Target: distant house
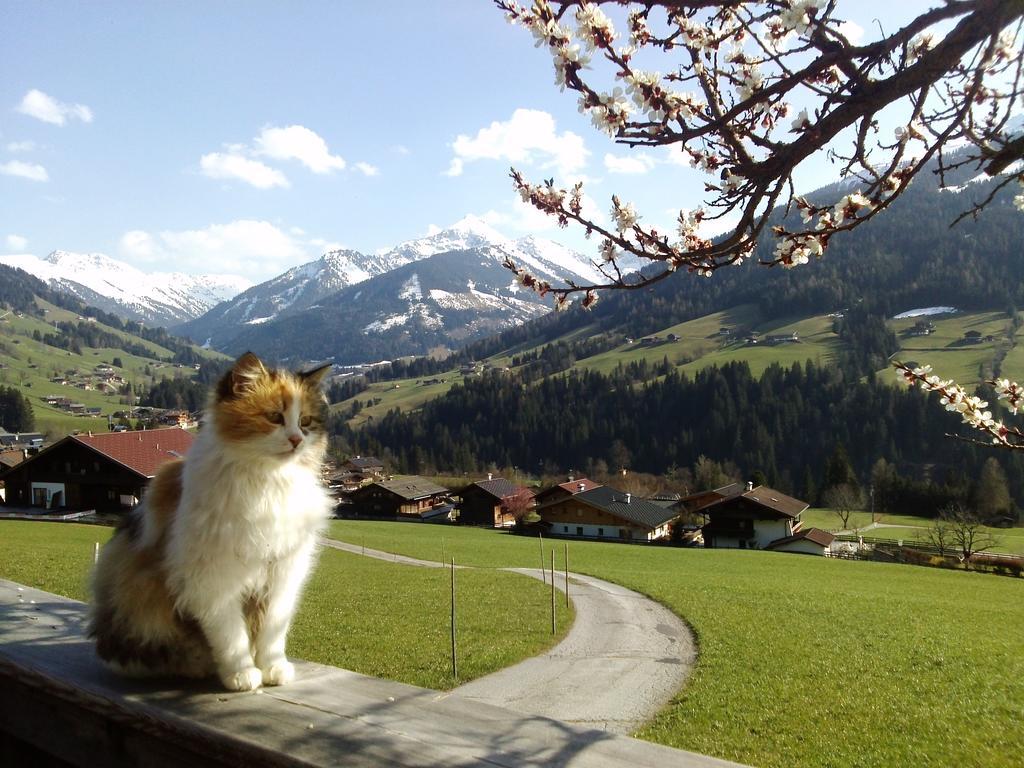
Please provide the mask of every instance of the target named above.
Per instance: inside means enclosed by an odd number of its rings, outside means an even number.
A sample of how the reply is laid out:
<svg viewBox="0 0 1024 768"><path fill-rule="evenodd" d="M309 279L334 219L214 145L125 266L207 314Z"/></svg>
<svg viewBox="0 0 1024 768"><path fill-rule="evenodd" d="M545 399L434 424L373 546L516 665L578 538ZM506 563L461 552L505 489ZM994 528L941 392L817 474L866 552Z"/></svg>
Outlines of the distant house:
<svg viewBox="0 0 1024 768"><path fill-rule="evenodd" d="M451 502L450 490L419 476L395 476L391 479L374 482L357 489L349 495L351 502L345 510L358 517L425 520L437 517L448 517L455 507Z"/></svg>
<svg viewBox="0 0 1024 768"><path fill-rule="evenodd" d="M702 530L705 547L723 548L778 549L782 551L803 551L801 547L818 546L816 542L831 534L815 529L802 530L800 514L809 507L807 503L765 486L752 487L749 483L745 490L710 503L699 510L708 520Z"/></svg>
<svg viewBox="0 0 1024 768"><path fill-rule="evenodd" d="M6 500L7 505L37 507L41 509L61 508L110 512L124 511L137 504L145 487L161 465L186 454L193 440L191 433L178 429L110 432L69 436L13 467L0 472L7 489Z"/></svg>
<svg viewBox="0 0 1024 768"><path fill-rule="evenodd" d="M382 479L384 476L384 463L379 459L372 456L363 456L357 455L344 462L342 468L365 481L367 480Z"/></svg>
<svg viewBox="0 0 1024 768"><path fill-rule="evenodd" d="M22 447L29 447L36 448L41 446L45 437L44 433L32 432L10 433L0 427L0 449L10 449Z"/></svg>
<svg viewBox="0 0 1024 768"><path fill-rule="evenodd" d="M524 507L532 506L535 494L526 487L520 486L504 478L492 478L489 474L488 479L475 482L462 489L459 493L461 500L458 507L458 521L463 524L508 527L515 525L517 513L525 510L516 508L520 501Z"/></svg>
<svg viewBox="0 0 1024 768"><path fill-rule="evenodd" d="M567 482L547 488L536 494L535 499L537 505L546 504L569 497L577 493L593 489L602 485L585 477L576 479L571 477Z"/></svg>
<svg viewBox="0 0 1024 768"><path fill-rule="evenodd" d="M553 535L628 541L651 541L669 537L670 523L678 517L678 513L608 486L599 486L590 490L579 492L547 503L538 507L537 512Z"/></svg>
<svg viewBox="0 0 1024 768"><path fill-rule="evenodd" d="M794 332L789 334L767 335L762 342L770 345L776 345L786 343L798 343L799 341L798 333Z"/></svg>
<svg viewBox="0 0 1024 768"><path fill-rule="evenodd" d="M964 333L964 342L972 344L980 343L982 340L982 335L979 331L973 330L969 330Z"/></svg>

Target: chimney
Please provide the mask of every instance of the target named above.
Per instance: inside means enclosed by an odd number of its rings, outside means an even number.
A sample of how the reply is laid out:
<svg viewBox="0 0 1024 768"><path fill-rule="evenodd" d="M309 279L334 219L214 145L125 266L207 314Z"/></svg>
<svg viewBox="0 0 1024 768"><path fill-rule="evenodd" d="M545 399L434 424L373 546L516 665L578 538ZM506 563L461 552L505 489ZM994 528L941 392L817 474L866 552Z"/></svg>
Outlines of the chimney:
<svg viewBox="0 0 1024 768"><path fill-rule="evenodd" d="M748 481L746 484L746 491L752 491L754 487L754 485L752 481Z"/></svg>
<svg viewBox="0 0 1024 768"><path fill-rule="evenodd" d="M572 482L575 480L574 473L570 472L568 476L568 482Z"/></svg>
<svg viewBox="0 0 1024 768"><path fill-rule="evenodd" d="M631 503L631 493L627 492L626 494L625 501L626 505Z"/></svg>
<svg viewBox="0 0 1024 768"><path fill-rule="evenodd" d="M581 482L578 485L578 492L582 492L586 490L586 486L585 483Z"/></svg>
<svg viewBox="0 0 1024 768"><path fill-rule="evenodd" d="M488 472L487 476L487 480L490 481L494 478L493 477L492 473Z"/></svg>

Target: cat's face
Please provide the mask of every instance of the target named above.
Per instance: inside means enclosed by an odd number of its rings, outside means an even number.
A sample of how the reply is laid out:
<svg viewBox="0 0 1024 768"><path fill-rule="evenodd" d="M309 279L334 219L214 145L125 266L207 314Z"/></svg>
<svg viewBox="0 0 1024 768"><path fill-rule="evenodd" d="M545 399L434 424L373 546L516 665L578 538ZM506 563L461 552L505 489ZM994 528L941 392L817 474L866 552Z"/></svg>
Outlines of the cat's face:
<svg viewBox="0 0 1024 768"><path fill-rule="evenodd" d="M307 373L296 373L280 370L268 370L255 354L247 353L237 360L231 371L224 376L218 385L211 404L214 426L220 437L233 448L255 458L268 458L284 461L319 458L326 444L325 424L327 413L327 402L321 391L321 382L331 366L325 366Z"/></svg>

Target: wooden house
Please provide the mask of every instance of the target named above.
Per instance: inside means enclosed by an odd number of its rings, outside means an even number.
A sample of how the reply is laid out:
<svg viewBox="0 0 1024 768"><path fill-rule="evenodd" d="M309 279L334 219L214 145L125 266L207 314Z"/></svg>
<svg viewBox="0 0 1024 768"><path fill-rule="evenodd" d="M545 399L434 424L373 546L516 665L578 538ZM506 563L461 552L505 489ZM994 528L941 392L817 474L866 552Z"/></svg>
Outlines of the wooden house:
<svg viewBox="0 0 1024 768"><path fill-rule="evenodd" d="M454 509L448 489L419 476L395 476L391 479L377 481L356 489L349 496L351 503L346 506L346 512L359 517L413 519L424 520L439 517L447 517Z"/></svg>
<svg viewBox="0 0 1024 768"><path fill-rule="evenodd" d="M547 524L552 535L613 540L638 541L652 541L670 536L670 523L678 517L677 511L664 508L608 486L599 486L589 490L577 492L546 503L538 507L537 511L542 520Z"/></svg>
<svg viewBox="0 0 1024 768"><path fill-rule="evenodd" d="M792 536L779 539L767 545L765 549L777 551L816 555L821 556L828 554L836 537L829 532L816 528L808 528L800 530Z"/></svg>
<svg viewBox="0 0 1024 768"><path fill-rule="evenodd" d="M461 500L459 505L458 520L460 524L481 525L495 527L510 527L515 525L517 517L533 505L534 493L526 487L520 486L504 478L492 478L489 474L488 479L475 482L462 489L459 494Z"/></svg>
<svg viewBox="0 0 1024 768"><path fill-rule="evenodd" d="M705 547L768 549L775 545L784 549L791 542L785 540L806 539L807 533L800 537L802 526L800 514L809 507L807 503L765 486L752 487L749 483L746 489L703 506L698 511L708 519L702 530Z"/></svg>
<svg viewBox="0 0 1024 768"><path fill-rule="evenodd" d="M15 466L0 472L0 478L6 485L6 503L11 506L34 507L42 510L59 508L108 512L124 511L137 504L145 487L163 463L185 455L192 443L192 434L180 429L92 433L69 436Z"/></svg>

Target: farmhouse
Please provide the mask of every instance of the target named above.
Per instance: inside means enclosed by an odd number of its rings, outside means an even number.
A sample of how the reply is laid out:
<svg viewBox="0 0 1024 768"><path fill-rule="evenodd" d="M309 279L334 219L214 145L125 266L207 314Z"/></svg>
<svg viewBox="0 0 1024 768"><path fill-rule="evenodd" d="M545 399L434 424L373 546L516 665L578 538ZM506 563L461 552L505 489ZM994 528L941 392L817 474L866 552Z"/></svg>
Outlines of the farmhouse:
<svg viewBox="0 0 1024 768"><path fill-rule="evenodd" d="M483 525L495 527L510 527L516 524L516 515L524 512L533 505L534 493L528 489L503 478L492 478L489 474L488 479L475 482L460 491L461 500L458 519L460 523L474 525Z"/></svg>
<svg viewBox="0 0 1024 768"><path fill-rule="evenodd" d="M8 505L37 507L42 510L60 508L117 512L133 507L140 500L144 488L162 464L185 455L193 440L192 434L180 429L114 432L69 436L13 467L0 472L0 479L6 484Z"/></svg>
<svg viewBox="0 0 1024 768"><path fill-rule="evenodd" d="M747 489L712 502L698 509L709 520L702 529L705 546L759 549L777 549L781 551L799 551L823 555L832 541L823 542L831 535L814 528L802 530L800 515L808 507L807 503L765 486L753 487L749 483Z"/></svg>
<svg viewBox="0 0 1024 768"><path fill-rule="evenodd" d="M351 503L347 509L351 514L362 517L413 519L423 520L448 517L453 509L450 499L450 491L424 478L416 476L395 476L390 479L375 482L357 489L350 494Z"/></svg>
<svg viewBox="0 0 1024 768"><path fill-rule="evenodd" d="M678 513L608 486L599 486L589 490L581 491L539 506L537 511L543 521L550 526L550 531L553 535L633 541L652 541L667 537L670 531L670 523L678 517Z"/></svg>
<svg viewBox="0 0 1024 768"><path fill-rule="evenodd" d="M40 447L44 440L45 435L39 432L23 433L11 433L0 428L0 448L7 449L11 449L27 447Z"/></svg>

